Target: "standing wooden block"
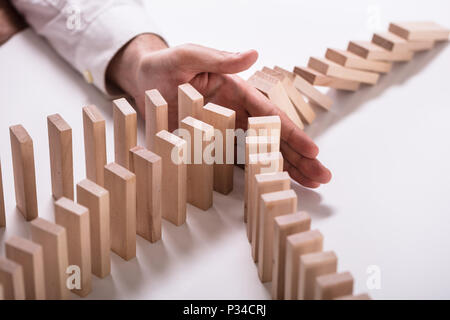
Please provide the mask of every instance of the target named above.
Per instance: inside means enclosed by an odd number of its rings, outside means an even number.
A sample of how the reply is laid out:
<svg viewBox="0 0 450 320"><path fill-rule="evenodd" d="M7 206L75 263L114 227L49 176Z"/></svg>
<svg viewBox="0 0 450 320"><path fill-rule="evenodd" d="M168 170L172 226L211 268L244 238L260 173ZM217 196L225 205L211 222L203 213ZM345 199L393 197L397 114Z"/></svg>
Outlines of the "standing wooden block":
<svg viewBox="0 0 450 320"><path fill-rule="evenodd" d="M281 120L279 116L263 116L259 117L248 117L248 125L247 136L274 136L281 137Z"/></svg>
<svg viewBox="0 0 450 320"><path fill-rule="evenodd" d="M6 225L5 202L4 204L4 193L3 188L2 175L1 162L0 164L0 228L5 227Z"/></svg>
<svg viewBox="0 0 450 320"><path fill-rule="evenodd" d="M24 277L25 297L28 300L42 300L46 298L45 291L44 259L42 246L24 238L13 236L5 242L6 255L9 260L13 261L22 266L23 273Z"/></svg>
<svg viewBox="0 0 450 320"><path fill-rule="evenodd" d="M161 157L162 165L162 197L161 201L162 213L162 217L172 223L178 226L184 224L186 220L187 178L187 166L185 160L187 153L187 142L179 137L164 130L157 133L155 143L155 149L157 154Z"/></svg>
<svg viewBox="0 0 450 320"><path fill-rule="evenodd" d="M155 136L159 131L164 130L168 130L168 104L162 96L157 89L145 91L145 114L146 146L149 151L154 151L155 140Z"/></svg>
<svg viewBox="0 0 450 320"><path fill-rule="evenodd" d="M104 119L98 110L94 105L91 105L83 108L84 143L85 147L86 174L86 178L104 187L104 167L106 164L107 159L106 150L106 142L105 121Z"/></svg>
<svg viewBox="0 0 450 320"><path fill-rule="evenodd" d="M46 299L53 300L67 299L69 294L66 284L66 271L69 265L68 254L68 247L67 236L65 228L56 224L50 222L41 218L38 218L31 222L31 229L32 241L42 246L44 259L44 271Z"/></svg>
<svg viewBox="0 0 450 320"><path fill-rule="evenodd" d="M77 202L89 210L91 249L91 255L92 273L98 277L103 278L109 275L111 270L111 264L110 253L111 249L110 234L110 197L108 191L91 181L87 179L77 183Z"/></svg>
<svg viewBox="0 0 450 320"><path fill-rule="evenodd" d="M23 272L22 266L19 264L6 258L0 257L0 283L3 287L3 294L5 300L25 300L25 292Z"/></svg>
<svg viewBox="0 0 450 320"><path fill-rule="evenodd" d="M115 157L115 163L116 163L129 170L132 161L129 152L129 150L137 145L137 113L124 97L113 101L114 135Z"/></svg>
<svg viewBox="0 0 450 320"><path fill-rule="evenodd" d="M134 172L136 176L136 233L142 237L153 243L161 239L161 196L162 168L161 157L146 149L139 146L129 150L133 157L133 162Z"/></svg>
<svg viewBox="0 0 450 320"><path fill-rule="evenodd" d="M69 265L74 265L79 267L81 272L80 276L81 288L71 290L76 294L82 297L86 296L92 291L91 283L92 279L91 272L91 254L90 233L89 210L85 207L76 203L64 197L55 202L55 222L66 229L68 245L68 249Z"/></svg>
<svg viewBox="0 0 450 320"><path fill-rule="evenodd" d="M379 46L380 46L390 51L409 51L407 50L416 51L422 51L431 49L434 45L434 41L430 40L426 41L410 41L406 40L399 36L393 33L389 32L381 32L379 33L375 33L372 38L372 42Z"/></svg>
<svg viewBox="0 0 450 320"><path fill-rule="evenodd" d="M329 48L326 52L326 58L344 67L361 70L383 73L388 73L392 67L392 63L383 61L379 61L371 60L364 59L357 55L351 52L343 50Z"/></svg>
<svg viewBox="0 0 450 320"><path fill-rule="evenodd" d="M312 85L328 87L340 90L353 91L358 90L360 86L360 82L327 76L311 68L306 67L302 67L296 66L294 68L294 72L301 77L306 80Z"/></svg>
<svg viewBox="0 0 450 320"><path fill-rule="evenodd" d="M258 273L262 282L272 281L273 265L273 249L274 237L273 233L274 227L274 221L275 217L288 214L295 213L297 210L297 196L293 190L282 191L262 194L260 200L260 218L258 230L259 228L259 241L252 242L252 246L255 243L259 250L258 261Z"/></svg>
<svg viewBox="0 0 450 320"><path fill-rule="evenodd" d="M3 286L0 282L0 301L3 300L4 300L4 291Z"/></svg>
<svg viewBox="0 0 450 320"><path fill-rule="evenodd" d="M179 128L181 125L181 121L189 116L197 119L202 120L202 109L204 105L204 100L202 95L189 83L186 83L178 86L178 118Z"/></svg>
<svg viewBox="0 0 450 320"><path fill-rule="evenodd" d="M286 190L290 189L290 178L288 172L279 172L256 174L253 179L252 183L254 189L253 198L248 198L252 203L250 207L252 211L250 214L252 217L252 233L251 231L252 237L251 241L252 249L252 256L255 262L259 262L260 235L260 217L261 213L260 208L261 197L263 194ZM295 209L292 213L296 211Z"/></svg>
<svg viewBox="0 0 450 320"><path fill-rule="evenodd" d="M394 61L410 61L413 57L414 53L411 51L396 51L398 52L389 51L371 42L367 41L350 41L347 50L365 59L371 60Z"/></svg>
<svg viewBox="0 0 450 320"><path fill-rule="evenodd" d="M115 163L111 163L105 166L105 188L110 192L110 223L111 245L111 250L127 261L136 256L136 176L131 172L125 168Z"/></svg>
<svg viewBox="0 0 450 320"><path fill-rule="evenodd" d="M324 109L328 111L331 107L333 103L332 99L318 90L312 85L307 81L300 76L296 75L294 79L294 86L311 101Z"/></svg>
<svg viewBox="0 0 450 320"><path fill-rule="evenodd" d="M312 230L291 235L287 237L286 246L285 287L285 300L296 300L298 296L298 288L299 266L300 256L309 253L322 251L323 245L323 237L319 230Z"/></svg>
<svg viewBox="0 0 450 320"><path fill-rule="evenodd" d="M58 113L47 117L50 159L51 170L52 192L55 199L64 197L74 200L73 160L72 141L72 129L62 117Z"/></svg>
<svg viewBox="0 0 450 320"><path fill-rule="evenodd" d="M336 273L323 275L316 278L315 296L315 300L331 300L343 296L351 295L353 291L353 276L348 272L344 272L340 273Z"/></svg>
<svg viewBox="0 0 450 320"><path fill-rule="evenodd" d="M332 251L325 252L318 252L307 254L300 256L298 291L298 300L313 300L315 295L314 293L317 277L322 275L336 273L337 271L337 255Z"/></svg>
<svg viewBox="0 0 450 320"><path fill-rule="evenodd" d="M209 102L203 109L203 120L214 128L215 152L214 175L214 190L223 194L229 194L233 189L234 156L234 148L236 115L235 111Z"/></svg>
<svg viewBox="0 0 450 320"><path fill-rule="evenodd" d="M38 217L38 210L36 188L35 168L33 142L27 131L23 127L22 125L17 125L10 127L10 136L13 165L14 176L15 194L17 207L28 222Z"/></svg>
<svg viewBox="0 0 450 320"><path fill-rule="evenodd" d="M449 41L450 29L444 27L436 23L427 21L421 22L408 22L390 23L389 27L389 31L407 40L416 41L425 41L429 40L434 41Z"/></svg>
<svg viewBox="0 0 450 320"><path fill-rule="evenodd" d="M366 293L361 293L363 294L349 295L343 296L333 299L336 300L371 300L371 297Z"/></svg>

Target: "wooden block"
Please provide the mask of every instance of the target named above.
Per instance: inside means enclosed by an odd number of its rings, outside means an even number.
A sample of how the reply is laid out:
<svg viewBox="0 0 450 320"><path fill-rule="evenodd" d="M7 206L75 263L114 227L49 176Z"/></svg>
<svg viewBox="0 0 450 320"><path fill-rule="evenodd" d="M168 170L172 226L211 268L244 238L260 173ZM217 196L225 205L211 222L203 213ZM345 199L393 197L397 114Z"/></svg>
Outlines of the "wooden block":
<svg viewBox="0 0 450 320"><path fill-rule="evenodd" d="M0 228L5 227L6 225L6 215L5 210L4 193L3 188L1 162L0 165Z"/></svg>
<svg viewBox="0 0 450 320"><path fill-rule="evenodd" d="M4 300L4 290L2 285L0 282L0 301L3 300Z"/></svg>
<svg viewBox="0 0 450 320"><path fill-rule="evenodd" d="M33 141L22 125L17 125L10 127L10 136L13 165L15 193L17 207L28 222L38 217L38 211L36 187L36 182L34 156Z"/></svg>
<svg viewBox="0 0 450 320"><path fill-rule="evenodd" d="M190 137L188 142L187 163L187 184L190 188L187 188L187 202L203 210L207 210L212 206L213 200L214 168L214 158L206 159L204 155L214 155L214 128L210 125L192 117L186 117L181 121L180 128L188 131Z"/></svg>
<svg viewBox="0 0 450 320"><path fill-rule="evenodd" d="M390 23L389 27L389 31L407 40L416 41L449 41L450 29L444 27L436 23L427 21L422 22L406 22Z"/></svg>
<svg viewBox="0 0 450 320"><path fill-rule="evenodd" d="M155 140L155 136L159 131L164 130L168 130L168 104L162 96L157 89L145 91L145 114L146 146L148 150L154 151Z"/></svg>
<svg viewBox="0 0 450 320"><path fill-rule="evenodd" d="M259 235L259 241L252 242L252 245L256 244L257 250L259 250L258 261L258 273L262 282L272 281L273 265L273 249L274 237L273 233L274 227L274 221L275 217L288 214L295 213L297 210L297 194L292 190L286 190L284 191L274 192L262 194L260 199L259 224L257 238Z"/></svg>
<svg viewBox="0 0 450 320"><path fill-rule="evenodd" d="M281 121L279 116L262 116L260 117L249 117L248 120L247 136L274 136L281 137Z"/></svg>
<svg viewBox="0 0 450 320"><path fill-rule="evenodd" d="M85 145L86 176L86 178L104 187L104 167L107 161L106 148L106 142L105 121L104 119L98 110L94 105L91 105L83 108L84 145Z"/></svg>
<svg viewBox="0 0 450 320"><path fill-rule="evenodd" d="M132 162L129 150L137 145L137 116L136 112L130 104L129 104L125 98L121 98L113 101L114 134L115 158L115 163L116 163L129 170Z"/></svg>
<svg viewBox="0 0 450 320"><path fill-rule="evenodd" d="M298 300L313 300L315 295L314 294L315 286L317 277L322 275L336 273L337 271L337 255L332 251L328 251L324 252L318 252L306 254L300 256L298 284Z"/></svg>
<svg viewBox="0 0 450 320"><path fill-rule="evenodd" d="M343 50L328 48L326 52L326 58L336 63L348 68L377 72L382 73L388 73L392 67L392 63L383 61L379 61L371 60L364 59L357 55L351 52Z"/></svg>
<svg viewBox="0 0 450 320"><path fill-rule="evenodd" d="M185 159L187 152L187 142L179 137L164 130L157 133L155 143L155 149L157 154L161 157L162 165L162 198L161 203L162 213L162 217L172 223L178 226L184 224L186 220L187 170Z"/></svg>
<svg viewBox="0 0 450 320"><path fill-rule="evenodd" d="M31 222L31 229L32 241L42 246L44 259L44 271L46 299L53 300L68 299L69 291L66 285L66 271L69 265L68 254L68 247L67 236L65 228L56 224L50 222L41 218L38 218Z"/></svg>
<svg viewBox="0 0 450 320"><path fill-rule="evenodd" d="M90 225L89 218L89 210L85 207L76 203L69 199L63 197L55 202L55 222L66 229L68 246L69 265L74 265L80 267L80 280L81 288L71 290L76 294L82 297L86 296L91 292L92 288L91 284L92 280L91 272L92 268L91 263Z"/></svg>
<svg viewBox="0 0 450 320"><path fill-rule="evenodd" d="M282 111L286 113L286 114L293 123L302 130L304 126L297 111L293 105L280 80L270 75L260 71L256 71L256 72L248 81L248 83L260 91L265 95Z"/></svg>
<svg viewBox="0 0 450 320"><path fill-rule="evenodd" d="M57 199L64 197L74 200L73 158L72 141L72 129L62 117L58 114L47 116L47 120L49 143L49 147L51 171L52 191L53 197Z"/></svg>
<svg viewBox="0 0 450 320"><path fill-rule="evenodd" d="M247 233L249 241L252 242L253 238L253 225L255 222L255 212L253 208L254 202L250 200L255 199L254 175L264 173L279 172L283 171L283 158L280 152L271 152L269 153L263 153L251 154L249 155L248 172L248 197L247 202L248 206L247 211Z"/></svg>
<svg viewBox="0 0 450 320"><path fill-rule="evenodd" d="M310 84L320 86L328 87L340 90L353 91L358 90L360 86L360 82L327 76L311 68L306 67L302 67L296 66L294 69L294 73L307 80Z"/></svg>
<svg viewBox="0 0 450 320"><path fill-rule="evenodd" d="M103 278L109 275L111 271L111 264L110 253L111 249L110 222L110 199L109 192L105 189L91 181L86 179L77 184L77 202L89 210L91 249L91 257L92 273L98 277Z"/></svg>
<svg viewBox="0 0 450 320"><path fill-rule="evenodd" d="M111 250L125 260L130 260L136 256L136 176L131 172L125 168L115 163L111 163L105 166L105 189L109 190L110 198L110 223L111 245Z"/></svg>
<svg viewBox="0 0 450 320"><path fill-rule="evenodd" d="M261 197L263 194L286 190L290 190L290 178L288 172L279 172L255 174L252 183L254 192L253 193L253 198L248 199L253 203L250 207L252 211L249 213L252 217L251 225L252 229L251 233L252 237L251 241L252 249L252 256L255 262L261 262L259 258L260 254L260 246L262 246L262 242L260 238L261 231L260 226L260 217L263 213L261 205ZM269 279L262 282L270 281ZM272 232L272 227L269 231ZM295 209L292 213L296 211Z"/></svg>
<svg viewBox="0 0 450 320"><path fill-rule="evenodd" d="M315 300L331 300L343 296L351 295L353 291L353 276L348 272L343 272L341 273L334 273L330 274L322 275L316 278L315 295Z"/></svg>
<svg viewBox="0 0 450 320"><path fill-rule="evenodd" d="M394 51L389 51L371 42L367 41L350 41L347 50L365 59L371 60L394 61L409 61L413 58L414 52L410 51L400 51L392 52Z"/></svg>
<svg viewBox="0 0 450 320"><path fill-rule="evenodd" d="M370 72L347 68L344 67L325 58L321 58L311 57L308 63L308 67L326 75L338 78L349 80L356 81L368 84L376 84L379 78L379 74L377 73Z"/></svg>
<svg viewBox="0 0 450 320"><path fill-rule="evenodd" d="M234 150L236 114L235 111L209 102L203 109L203 120L214 128L215 152L214 175L214 190L223 194L229 194L233 189L234 156Z"/></svg>
<svg viewBox="0 0 450 320"><path fill-rule="evenodd" d="M202 120L202 109L204 105L204 100L202 95L189 83L186 83L178 86L178 122L181 127L181 121L187 117L190 116L197 119Z"/></svg>
<svg viewBox="0 0 450 320"><path fill-rule="evenodd" d="M318 90L314 87L307 81L300 76L296 75L294 79L294 86L311 101L324 109L328 111L331 107L333 103L332 99Z"/></svg>
<svg viewBox="0 0 450 320"><path fill-rule="evenodd" d="M147 240L153 243L161 239L161 196L162 168L161 157L146 149L138 146L130 150L133 157L134 171L136 178L136 233Z"/></svg>
<svg viewBox="0 0 450 320"><path fill-rule="evenodd" d="M343 296L333 299L336 300L371 300L371 297L366 293L361 293L363 294L349 295Z"/></svg>
<svg viewBox="0 0 450 320"><path fill-rule="evenodd" d="M25 300L25 291L24 282L23 269L21 265L11 260L1 257L0 258L0 284L2 285L4 298L6 300Z"/></svg>
<svg viewBox="0 0 450 320"><path fill-rule="evenodd" d="M434 45L434 41L430 40L426 41L409 41L402 38L393 33L389 32L382 32L373 34L372 42L379 46L380 46L387 50L392 51L422 51L431 49Z"/></svg>
<svg viewBox="0 0 450 320"><path fill-rule="evenodd" d="M13 261L22 266L24 278L24 282L25 298L28 300L43 300L46 298L45 289L44 259L42 246L31 241L20 237L13 236L5 242L5 247L6 255L9 260Z"/></svg>
<svg viewBox="0 0 450 320"><path fill-rule="evenodd" d="M312 230L290 235L286 238L286 254L285 277L285 300L296 300L298 296L298 288L299 266L300 256L309 253L322 251L323 245L323 235L317 230Z"/></svg>

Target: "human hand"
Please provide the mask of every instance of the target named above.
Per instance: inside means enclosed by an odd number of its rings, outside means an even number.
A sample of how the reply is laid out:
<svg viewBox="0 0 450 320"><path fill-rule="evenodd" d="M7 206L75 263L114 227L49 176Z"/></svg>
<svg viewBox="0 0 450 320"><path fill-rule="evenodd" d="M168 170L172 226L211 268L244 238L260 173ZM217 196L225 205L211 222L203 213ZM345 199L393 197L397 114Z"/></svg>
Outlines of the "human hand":
<svg viewBox="0 0 450 320"><path fill-rule="evenodd" d="M10 4L7 0L0 0L0 45L4 43L9 39L15 34L22 30L26 25L22 18L17 12Z"/></svg>

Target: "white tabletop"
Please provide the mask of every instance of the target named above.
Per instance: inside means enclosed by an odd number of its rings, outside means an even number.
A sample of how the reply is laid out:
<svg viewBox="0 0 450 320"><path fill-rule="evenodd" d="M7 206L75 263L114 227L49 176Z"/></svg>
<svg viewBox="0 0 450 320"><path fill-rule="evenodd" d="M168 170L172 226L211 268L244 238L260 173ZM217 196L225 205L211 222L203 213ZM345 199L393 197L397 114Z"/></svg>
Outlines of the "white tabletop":
<svg viewBox="0 0 450 320"><path fill-rule="evenodd" d="M335 102L330 112L320 112L316 122L306 130L320 146L320 158L333 172L333 182L314 191L292 184L299 197L299 209L308 211L313 218L313 227L324 233L326 250L334 250L339 258L339 270L351 272L355 278L355 293L368 292L375 299L418 298L450 298L450 146L448 140L450 133L450 87L447 74L450 69L449 46L441 43L431 51L419 54L408 64L399 64L375 86L363 88L354 94L326 90ZM171 1L152 1L148 8L172 45L191 42L227 50L258 49L260 57L256 65L242 75L246 78L264 65L279 65L290 69L295 65L305 65L310 55L323 56L327 47L345 48L348 40L368 40L376 27L386 28L390 20L432 20L450 26L450 3L446 1L237 1ZM214 193L214 206L205 213L189 205L187 223L179 228L163 221L163 240L154 245L138 237L137 258L127 263L112 253L112 275L102 280L94 278L92 299L265 299L270 298L270 284L261 285L252 259L243 221L243 170L235 168L235 189L228 197ZM40 216L54 221L51 193L46 115L59 112L73 128L75 182L85 176L81 107L94 102L107 119L108 160L113 161L113 136L111 103L52 51L46 42L29 30L16 36L0 49L0 146L8 226L0 231L0 255L4 254L4 240L13 235L29 237L28 225L15 207L12 167L8 127L20 123L28 130L34 142ZM367 289L367 268L372 265L379 266L381 273L381 289ZM139 141L143 144L143 126L140 122Z"/></svg>

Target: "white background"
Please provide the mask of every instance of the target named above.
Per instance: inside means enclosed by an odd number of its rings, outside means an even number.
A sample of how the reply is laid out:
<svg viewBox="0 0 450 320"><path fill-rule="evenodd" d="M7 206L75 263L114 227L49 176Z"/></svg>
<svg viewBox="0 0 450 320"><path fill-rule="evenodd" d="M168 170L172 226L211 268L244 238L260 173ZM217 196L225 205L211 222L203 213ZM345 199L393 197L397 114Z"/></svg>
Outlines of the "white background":
<svg viewBox="0 0 450 320"><path fill-rule="evenodd" d="M335 250L339 258L339 271L350 270L355 278L355 293L368 292L375 299L450 298L450 144L450 86L448 80L450 49L443 43L429 52L418 54L409 64L399 64L375 86L363 88L356 93L328 92L335 102L330 113L319 112L316 122L306 130L321 148L320 158L333 172L333 182L314 191L292 184L299 197L299 209L309 211L313 220L313 228L318 228L325 235L325 250ZM378 16L382 30L392 20L433 20L450 27L450 3L446 1L211 1L165 1L148 1L148 9L171 45L192 42L230 51L256 48L261 56L255 66L243 74L245 78L264 65L278 65L290 69L295 65L305 65L310 55L322 56L327 47L345 48L348 40L370 40ZM169 299L192 298L269 299L270 284L261 285L252 259L243 221L243 170L235 169L235 190L228 197L214 193L214 207L205 213L189 205L187 225L177 227L163 222L163 240L156 244L151 244L138 237L137 258L127 263L112 253L112 275L102 280L94 278L93 291L89 298ZM59 112L73 127L75 181L85 178L81 107L91 103L97 104L107 119L108 160L113 161L113 135L111 105L97 90L89 85L48 47L45 42L27 30L0 48L0 143L8 227L0 232L0 254L4 254L3 241L12 235L29 236L28 226L15 208L13 179L8 126L19 123L23 124L34 140L40 216L54 220L51 192L46 115ZM366 270L371 264L381 267L381 290L368 290ZM139 140L143 143L142 122Z"/></svg>

